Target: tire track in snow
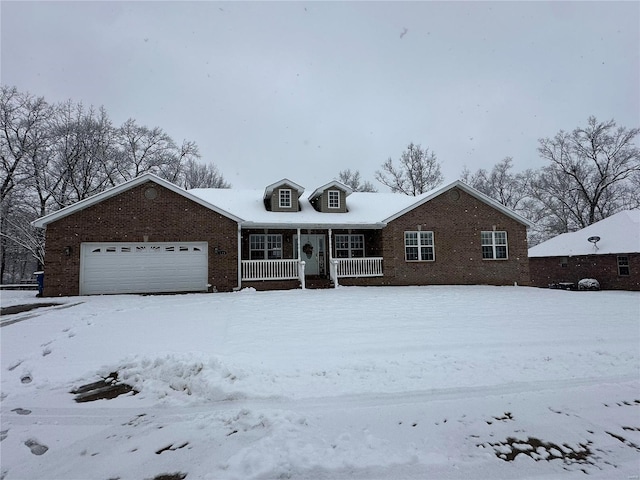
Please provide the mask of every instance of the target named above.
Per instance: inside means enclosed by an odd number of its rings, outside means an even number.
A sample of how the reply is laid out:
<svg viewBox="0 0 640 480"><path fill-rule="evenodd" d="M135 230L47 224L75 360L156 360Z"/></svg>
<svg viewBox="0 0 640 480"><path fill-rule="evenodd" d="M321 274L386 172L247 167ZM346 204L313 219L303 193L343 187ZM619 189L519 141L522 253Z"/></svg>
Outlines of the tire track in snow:
<svg viewBox="0 0 640 480"><path fill-rule="evenodd" d="M502 397L530 393L540 394L546 392L554 393L589 387L626 384L637 384L636 389L640 388L640 382L635 374L622 376L573 378L562 380L511 383L472 387L455 387L405 392L369 392L343 395L299 398L280 397L228 399L210 402L205 405L179 405L162 407L154 406L95 408L44 408L21 405L11 405L1 410L3 421L15 425L111 425L129 422L133 418L145 414L168 423L192 420L193 415L198 415L243 409L265 409L303 411L309 409L337 408L342 409L397 406L402 405L424 404L446 400L460 400L498 396ZM12 411L17 408L31 410L31 415L19 415Z"/></svg>

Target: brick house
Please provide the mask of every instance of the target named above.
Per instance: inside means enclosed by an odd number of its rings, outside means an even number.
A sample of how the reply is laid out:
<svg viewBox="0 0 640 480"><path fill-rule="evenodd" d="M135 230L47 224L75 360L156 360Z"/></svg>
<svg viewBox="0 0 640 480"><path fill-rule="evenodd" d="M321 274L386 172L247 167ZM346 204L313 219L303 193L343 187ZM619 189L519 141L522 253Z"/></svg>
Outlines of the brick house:
<svg viewBox="0 0 640 480"><path fill-rule="evenodd" d="M560 235L529 249L529 260L532 285L540 287L563 285L573 287L583 278L593 278L598 280L601 289L627 290L640 290L640 210L625 210L578 231Z"/></svg>
<svg viewBox="0 0 640 480"><path fill-rule="evenodd" d="M337 181L326 183L305 197L303 187L287 179L269 185L263 190L197 189L186 191L152 174L146 174L34 221L34 226L46 229L44 296L61 296L112 293L194 292L230 291L250 287L262 290L306 287L313 285L411 285L458 284L529 285L526 230L530 222L459 180L417 197L395 194L355 192Z"/></svg>

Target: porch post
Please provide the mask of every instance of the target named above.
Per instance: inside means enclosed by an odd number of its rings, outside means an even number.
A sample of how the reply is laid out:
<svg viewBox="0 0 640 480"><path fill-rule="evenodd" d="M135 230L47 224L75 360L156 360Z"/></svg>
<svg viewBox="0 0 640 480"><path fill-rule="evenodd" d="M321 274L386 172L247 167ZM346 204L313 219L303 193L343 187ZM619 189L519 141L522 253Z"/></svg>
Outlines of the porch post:
<svg viewBox="0 0 640 480"><path fill-rule="evenodd" d="M332 256L332 230L330 227L328 230L328 237L329 263L330 279L333 280L334 288L337 288L338 286L337 269Z"/></svg>
<svg viewBox="0 0 640 480"><path fill-rule="evenodd" d="M297 239L298 237L297 254L299 263L298 266L298 270L299 278L301 283L301 287L303 290L306 289L305 280L305 263L302 259L301 254L301 229L297 227Z"/></svg>
<svg viewBox="0 0 640 480"><path fill-rule="evenodd" d="M241 226L238 222L237 235L237 254L238 258L237 262L238 266L237 281L238 285L237 290L240 290L242 287L242 253L241 255L242 247Z"/></svg>

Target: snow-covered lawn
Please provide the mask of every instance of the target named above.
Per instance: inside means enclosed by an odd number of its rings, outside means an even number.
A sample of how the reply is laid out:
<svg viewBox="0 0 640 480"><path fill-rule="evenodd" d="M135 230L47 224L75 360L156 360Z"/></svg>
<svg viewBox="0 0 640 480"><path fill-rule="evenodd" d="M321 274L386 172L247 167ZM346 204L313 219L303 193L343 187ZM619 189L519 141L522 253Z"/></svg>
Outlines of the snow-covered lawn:
<svg viewBox="0 0 640 480"><path fill-rule="evenodd" d="M609 478L632 479L640 475L640 294L632 292L574 292L516 287L479 287L400 287L378 288L342 287L336 290L319 290L163 296L105 296L53 299L74 307L51 307L3 317L2 321L26 319L1 327L1 479L151 479L166 474L188 479L318 478L393 479ZM70 391L112 373L140 393L78 404ZM32 292L2 292L2 306L39 301Z"/></svg>

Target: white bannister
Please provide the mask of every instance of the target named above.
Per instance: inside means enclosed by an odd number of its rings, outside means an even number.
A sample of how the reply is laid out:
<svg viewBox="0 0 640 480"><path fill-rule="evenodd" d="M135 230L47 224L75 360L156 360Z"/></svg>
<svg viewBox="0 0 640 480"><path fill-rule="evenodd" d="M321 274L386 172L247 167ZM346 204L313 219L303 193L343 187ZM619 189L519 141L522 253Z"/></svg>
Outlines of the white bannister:
<svg viewBox="0 0 640 480"><path fill-rule="evenodd" d="M334 259L331 259L330 262L329 269L330 275L330 279L333 283L334 284L334 288L337 288L339 284L338 283L338 261Z"/></svg>
<svg viewBox="0 0 640 480"><path fill-rule="evenodd" d="M276 260L242 260L242 280L250 281L251 280L278 280L299 279L298 268L299 261L296 259L278 259Z"/></svg>
<svg viewBox="0 0 640 480"><path fill-rule="evenodd" d="M383 257L365 257L363 258L347 258L336 259L338 263L337 270L337 278L354 277L365 277L382 276L383 274L382 268L383 262Z"/></svg>

